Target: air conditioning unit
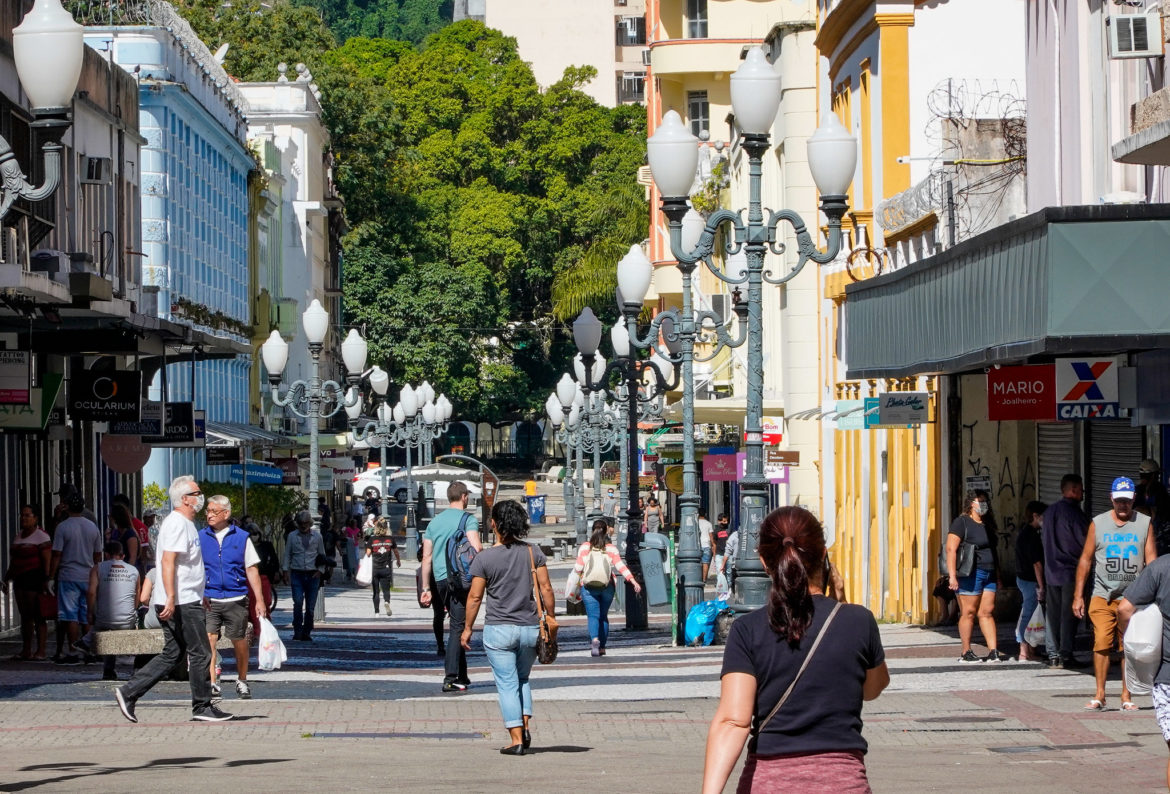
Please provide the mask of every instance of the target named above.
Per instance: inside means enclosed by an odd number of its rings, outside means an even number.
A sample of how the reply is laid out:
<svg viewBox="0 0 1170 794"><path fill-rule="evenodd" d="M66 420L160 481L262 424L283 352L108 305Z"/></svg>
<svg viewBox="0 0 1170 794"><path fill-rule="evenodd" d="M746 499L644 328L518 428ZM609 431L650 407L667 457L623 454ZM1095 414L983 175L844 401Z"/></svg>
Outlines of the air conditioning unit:
<svg viewBox="0 0 1170 794"><path fill-rule="evenodd" d="M618 6L625 6L628 4L628 0L615 0L615 5Z"/></svg>
<svg viewBox="0 0 1170 794"><path fill-rule="evenodd" d="M1116 15L1109 18L1110 57L1114 59L1149 58L1162 56L1164 52L1164 44L1160 20L1155 7L1151 13Z"/></svg>
<svg viewBox="0 0 1170 794"><path fill-rule="evenodd" d="M647 66L651 65L651 49L643 49L642 52L642 63Z"/></svg>

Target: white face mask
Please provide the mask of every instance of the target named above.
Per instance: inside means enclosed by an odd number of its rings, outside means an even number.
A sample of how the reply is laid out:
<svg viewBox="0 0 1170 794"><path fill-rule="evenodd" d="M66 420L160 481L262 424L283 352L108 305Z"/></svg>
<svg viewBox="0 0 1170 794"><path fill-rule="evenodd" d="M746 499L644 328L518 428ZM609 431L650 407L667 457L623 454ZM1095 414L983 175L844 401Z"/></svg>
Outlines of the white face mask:
<svg viewBox="0 0 1170 794"><path fill-rule="evenodd" d="M205 497L201 494L195 497L196 501L194 507L195 512L199 512L203 510L205 503Z"/></svg>
<svg viewBox="0 0 1170 794"><path fill-rule="evenodd" d="M977 514L981 516L986 514L989 510L989 506L986 502L978 501L975 504L975 509Z"/></svg>

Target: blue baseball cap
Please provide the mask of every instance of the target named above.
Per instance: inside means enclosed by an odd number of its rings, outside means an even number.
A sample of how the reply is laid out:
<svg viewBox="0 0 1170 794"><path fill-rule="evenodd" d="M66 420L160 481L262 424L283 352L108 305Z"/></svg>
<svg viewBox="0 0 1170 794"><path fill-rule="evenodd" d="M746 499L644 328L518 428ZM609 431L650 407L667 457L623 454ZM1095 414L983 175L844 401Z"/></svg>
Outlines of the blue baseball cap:
<svg viewBox="0 0 1170 794"><path fill-rule="evenodd" d="M1133 481L1127 477L1118 477L1113 482L1111 488L1111 499L1124 499L1133 500L1135 496L1135 487Z"/></svg>

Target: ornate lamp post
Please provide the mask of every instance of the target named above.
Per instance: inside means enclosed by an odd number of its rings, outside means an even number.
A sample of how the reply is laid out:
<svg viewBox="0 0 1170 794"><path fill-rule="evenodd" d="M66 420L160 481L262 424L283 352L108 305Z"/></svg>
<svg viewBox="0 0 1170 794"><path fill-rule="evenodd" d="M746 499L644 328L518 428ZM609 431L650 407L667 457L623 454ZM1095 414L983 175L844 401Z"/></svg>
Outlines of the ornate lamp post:
<svg viewBox="0 0 1170 794"><path fill-rule="evenodd" d="M392 435L397 427L393 424L392 410L385 398L390 382L389 374L376 365L369 374L369 382L377 397L377 405L375 411L376 420L367 422L360 430L358 427L362 404L361 400L356 400L352 406L347 405L346 409L353 439L366 442L371 446L378 446L380 451L380 516L389 517L389 501L386 452L388 447L392 445Z"/></svg>
<svg viewBox="0 0 1170 794"><path fill-rule="evenodd" d="M661 317L655 317L645 339L637 335L637 318L642 308L641 301L650 287L649 261L644 272L627 272L625 282L619 265L619 296L638 296L636 303L629 297L619 299L625 322L624 328L615 327L611 332L615 357L601 372L600 377L594 377L594 366L601 335L601 323L588 307L574 323L574 340L581 355L586 382L590 389L602 388L614 378L622 382L618 395L625 400L627 421L626 442L629 465L626 474L626 563L637 578L642 579L639 552L642 539L642 511L638 505L637 426L644 405L650 404L679 385L679 373L670 359L659 354L656 346L662 322ZM645 602L637 597L631 586L627 584L626 601L626 629L644 629L648 624ZM638 359L633 354L633 347L652 350L651 360ZM623 260L642 255L640 246L634 245ZM641 287L637 279L644 275L645 285ZM645 375L650 375L650 383L644 384ZM668 371L674 378L667 382Z"/></svg>
<svg viewBox="0 0 1170 794"><path fill-rule="evenodd" d="M84 61L83 29L62 6L60 0L36 0L35 5L13 31L12 49L19 80L31 103L34 116L32 127L45 139L42 148L44 183L36 187L28 183L9 142L0 137L0 222L5 217L15 201L22 198L35 202L50 197L59 185L61 172L62 138L71 125L73 96L79 81Z"/></svg>
<svg viewBox="0 0 1170 794"><path fill-rule="evenodd" d="M410 500L415 497L412 473L412 451L417 450L420 465L425 465L428 461L431 442L446 430L454 408L444 394L435 399L433 388L426 381L416 389L407 383L400 392L399 400L388 413L393 429L386 439L386 446L406 448L407 488ZM408 556L416 555L418 550L417 523L414 519L412 508L408 508L406 551ZM387 498L384 491L384 503Z"/></svg>
<svg viewBox="0 0 1170 794"><path fill-rule="evenodd" d="M352 328L341 346L342 356L347 372L348 394L342 385L332 380L322 381L320 377L320 357L329 328L329 315L315 298L302 316L302 326L305 332L312 361L310 380L298 380L289 384L284 398L278 393L282 374L287 363L288 346L278 331L273 331L270 337L261 347L262 359L267 370L274 404L289 409L296 415L309 420L310 434L310 470L309 507L315 529L319 530L318 517L319 463L319 422L358 402L360 398L356 386L364 369L367 353L367 342Z"/></svg>
<svg viewBox="0 0 1170 794"><path fill-rule="evenodd" d="M742 316L746 310L746 339L748 354L745 430L748 464L741 486L742 495L736 592L732 602L737 610L746 611L763 606L770 583L757 554L759 532L768 499L763 467L762 413L763 395L763 282L780 285L794 278L809 260L823 265L837 256L841 243L841 219L848 208L846 195L856 167L857 143L832 114L808 141L808 159L829 229L827 250L820 252L800 216L792 210L770 211L766 221L761 204L762 157L769 147L769 133L780 102L780 76L773 70L760 49L752 49L731 79L731 96L734 114L749 161L750 197L746 223L739 213L721 209L711 214L693 246L683 245L683 219L688 211L688 195L695 179L699 141L683 125L678 113L669 111L648 143L648 159L670 227L671 249L683 277L684 311L676 331L681 337L685 359L707 317L701 314L698 328L689 307L691 275L701 260L718 279L735 286L747 285L746 308L737 291L736 310ZM764 270L764 253L783 254L786 247L776 231L782 222L789 224L796 237L800 259L785 273L776 277ZM722 225L728 226L728 254L745 251L747 267L739 273L726 273L712 262L716 234ZM689 418L684 404L684 445L689 436L693 448L693 409ZM745 339L732 340L718 328L717 346L739 346ZM689 557L689 537L680 542L680 570L685 547Z"/></svg>

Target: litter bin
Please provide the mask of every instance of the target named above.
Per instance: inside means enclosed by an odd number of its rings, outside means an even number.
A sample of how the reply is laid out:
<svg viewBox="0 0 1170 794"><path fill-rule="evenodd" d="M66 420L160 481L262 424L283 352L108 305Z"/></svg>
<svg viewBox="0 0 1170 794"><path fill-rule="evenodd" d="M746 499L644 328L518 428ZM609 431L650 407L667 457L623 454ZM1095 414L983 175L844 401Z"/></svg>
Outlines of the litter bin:
<svg viewBox="0 0 1170 794"><path fill-rule="evenodd" d="M671 603L670 592L669 570L667 565L668 549L668 542L666 537L660 533L650 532L643 535L638 551L645 587L644 591L648 604L654 606Z"/></svg>
<svg viewBox="0 0 1170 794"><path fill-rule="evenodd" d="M525 499L530 525L544 524L546 504L544 495L539 495L535 496L526 496Z"/></svg>

